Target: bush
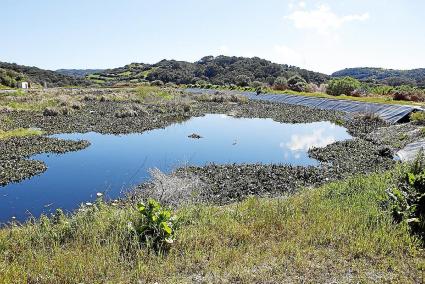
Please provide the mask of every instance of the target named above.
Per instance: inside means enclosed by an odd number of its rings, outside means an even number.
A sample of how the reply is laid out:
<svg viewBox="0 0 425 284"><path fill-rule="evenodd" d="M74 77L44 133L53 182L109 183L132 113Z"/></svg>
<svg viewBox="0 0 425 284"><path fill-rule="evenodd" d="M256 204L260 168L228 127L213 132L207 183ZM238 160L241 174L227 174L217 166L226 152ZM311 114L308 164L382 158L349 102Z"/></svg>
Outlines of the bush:
<svg viewBox="0 0 425 284"><path fill-rule="evenodd" d="M307 84L305 88L305 92L311 93L315 93L320 92L320 87L313 83L308 83L310 84Z"/></svg>
<svg viewBox="0 0 425 284"><path fill-rule="evenodd" d="M257 88L261 88L265 87L265 84L259 81L253 81L250 85L251 87L257 89Z"/></svg>
<svg viewBox="0 0 425 284"><path fill-rule="evenodd" d="M370 91L373 94L384 96L392 95L392 93L394 89L393 87L385 85L380 85L378 86L372 87Z"/></svg>
<svg viewBox="0 0 425 284"><path fill-rule="evenodd" d="M237 85L242 87L249 86L249 85L251 82L251 80L249 76L245 75L238 75L236 78L236 83Z"/></svg>
<svg viewBox="0 0 425 284"><path fill-rule="evenodd" d="M297 75L293 75L295 76L290 77L287 82L288 84L288 88L291 90L299 92L304 92L307 86L307 82L301 77Z"/></svg>
<svg viewBox="0 0 425 284"><path fill-rule="evenodd" d="M408 223L413 233L419 236L424 240L425 234L425 159L422 151L420 151L414 162L410 165L401 173L397 187L393 189L388 193L393 200L392 207L393 218L398 222L404 221Z"/></svg>
<svg viewBox="0 0 425 284"><path fill-rule="evenodd" d="M413 112L410 116L410 120L413 122L418 124L425 125L425 112L423 111L416 111L418 112Z"/></svg>
<svg viewBox="0 0 425 284"><path fill-rule="evenodd" d="M207 81L203 80L197 80L196 83L196 85L202 87L207 85L209 83Z"/></svg>
<svg viewBox="0 0 425 284"><path fill-rule="evenodd" d="M156 201L152 199L149 199L146 205L143 203L138 204L137 209L140 214L139 222L135 228L141 242L145 243L148 247L153 249L158 252L165 252L176 239L175 230L177 223L175 216L173 216L170 210L165 209Z"/></svg>
<svg viewBox="0 0 425 284"><path fill-rule="evenodd" d="M288 82L286 78L284 77L277 77L273 84L273 89L278 90L286 90L288 87Z"/></svg>
<svg viewBox="0 0 425 284"><path fill-rule="evenodd" d="M405 85L394 88L392 91L392 95L394 100L413 101L417 102L418 101L424 101L425 99L425 93L424 91L410 86Z"/></svg>
<svg viewBox="0 0 425 284"><path fill-rule="evenodd" d="M361 85L359 81L353 78L349 77L344 77L342 78L335 78L329 81L327 89L327 93L330 95L336 96L343 95L351 95L355 90L360 88Z"/></svg>
<svg viewBox="0 0 425 284"><path fill-rule="evenodd" d="M294 85L291 85L289 88L293 91L301 92L305 92L307 87L307 84L303 82L299 82Z"/></svg>
<svg viewBox="0 0 425 284"><path fill-rule="evenodd" d="M152 198L164 205L176 208L183 205L190 204L200 201L200 191L203 187L202 182L196 177L191 175L181 176L175 173L169 174L162 173L157 167L149 170L151 177L151 181L140 186L133 192L139 200L147 200Z"/></svg>
<svg viewBox="0 0 425 284"><path fill-rule="evenodd" d="M59 110L58 110L55 108L51 108L47 107L49 108L44 109L43 114L43 116L58 116L59 114Z"/></svg>

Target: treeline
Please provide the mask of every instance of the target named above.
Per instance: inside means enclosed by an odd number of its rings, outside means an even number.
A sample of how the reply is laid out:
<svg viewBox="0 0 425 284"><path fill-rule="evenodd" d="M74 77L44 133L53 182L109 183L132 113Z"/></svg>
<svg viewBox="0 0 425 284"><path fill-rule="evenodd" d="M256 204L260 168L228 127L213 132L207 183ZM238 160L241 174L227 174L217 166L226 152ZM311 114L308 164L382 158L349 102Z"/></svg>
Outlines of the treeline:
<svg viewBox="0 0 425 284"><path fill-rule="evenodd" d="M348 76L359 80L363 82L373 83L378 84L382 84L395 87L399 86L406 85L413 87L425 88L425 68L408 70L398 70L378 68L369 68L366 67L362 68L349 68L336 72L331 75L334 77L346 77Z"/></svg>
<svg viewBox="0 0 425 284"><path fill-rule="evenodd" d="M106 70L101 73L89 75L88 78L99 83L114 84L118 82L139 82L150 81L148 82L160 81L164 83L185 84L200 84L248 86L260 83L272 86L277 78L282 77L288 79L295 76L301 77L306 83L310 83L318 85L325 83L330 77L324 74L303 69L293 66L275 63L256 57L252 58L221 56L207 56L194 63L182 61L168 60L164 60L152 65L140 63L133 63L119 68Z"/></svg>
<svg viewBox="0 0 425 284"><path fill-rule="evenodd" d="M68 76L80 78L83 78L88 75L96 73L100 73L104 71L104 69L59 69L54 71L57 72L57 73Z"/></svg>
<svg viewBox="0 0 425 284"><path fill-rule="evenodd" d="M34 85L38 85L43 86L45 82L48 87L80 86L86 86L91 83L83 78L77 78L68 76L54 72L55 71L46 70L35 67L20 65L14 63L10 63L0 62L0 84L10 87L16 87L19 81L27 81Z"/></svg>

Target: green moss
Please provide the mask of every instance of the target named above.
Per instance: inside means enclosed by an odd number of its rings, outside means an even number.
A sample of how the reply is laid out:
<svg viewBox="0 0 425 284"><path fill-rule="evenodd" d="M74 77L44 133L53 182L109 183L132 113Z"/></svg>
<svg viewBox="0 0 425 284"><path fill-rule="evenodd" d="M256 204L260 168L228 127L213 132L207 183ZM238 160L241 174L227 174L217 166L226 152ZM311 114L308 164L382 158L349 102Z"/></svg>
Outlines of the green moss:
<svg viewBox="0 0 425 284"><path fill-rule="evenodd" d="M168 100L173 99L174 96L171 93L164 89L158 87L152 86L140 86L135 89L137 97L143 100L150 99L154 99L156 98Z"/></svg>

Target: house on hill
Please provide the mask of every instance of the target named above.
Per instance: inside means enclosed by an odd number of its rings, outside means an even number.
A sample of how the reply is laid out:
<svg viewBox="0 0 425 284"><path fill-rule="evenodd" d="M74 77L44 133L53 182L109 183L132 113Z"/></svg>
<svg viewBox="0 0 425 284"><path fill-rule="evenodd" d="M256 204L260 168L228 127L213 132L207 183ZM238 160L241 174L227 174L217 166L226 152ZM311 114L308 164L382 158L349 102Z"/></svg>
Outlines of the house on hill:
<svg viewBox="0 0 425 284"><path fill-rule="evenodd" d="M30 85L28 82L22 81L24 82L18 82L18 88L27 89L31 86Z"/></svg>

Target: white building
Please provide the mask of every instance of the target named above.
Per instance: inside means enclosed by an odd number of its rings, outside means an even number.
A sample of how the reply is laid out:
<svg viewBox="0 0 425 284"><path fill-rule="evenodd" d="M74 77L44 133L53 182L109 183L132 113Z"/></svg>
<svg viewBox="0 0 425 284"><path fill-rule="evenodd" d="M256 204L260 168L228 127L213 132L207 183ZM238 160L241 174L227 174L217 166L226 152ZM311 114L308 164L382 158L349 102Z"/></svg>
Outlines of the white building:
<svg viewBox="0 0 425 284"><path fill-rule="evenodd" d="M27 89L29 88L29 83L27 82L18 82L18 88Z"/></svg>

